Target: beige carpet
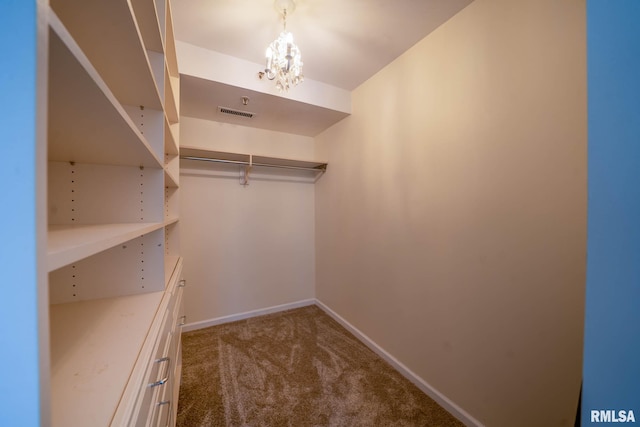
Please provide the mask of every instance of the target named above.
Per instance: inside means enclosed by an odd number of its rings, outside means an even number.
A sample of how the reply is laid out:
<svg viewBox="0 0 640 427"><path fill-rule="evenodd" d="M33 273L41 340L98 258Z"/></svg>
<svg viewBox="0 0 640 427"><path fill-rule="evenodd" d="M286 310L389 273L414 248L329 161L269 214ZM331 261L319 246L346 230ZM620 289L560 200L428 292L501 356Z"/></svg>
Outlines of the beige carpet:
<svg viewBox="0 0 640 427"><path fill-rule="evenodd" d="M183 370L178 412L177 425L181 427L220 426L293 426L463 426L459 422L315 305L302 308L212 327L183 334Z"/></svg>

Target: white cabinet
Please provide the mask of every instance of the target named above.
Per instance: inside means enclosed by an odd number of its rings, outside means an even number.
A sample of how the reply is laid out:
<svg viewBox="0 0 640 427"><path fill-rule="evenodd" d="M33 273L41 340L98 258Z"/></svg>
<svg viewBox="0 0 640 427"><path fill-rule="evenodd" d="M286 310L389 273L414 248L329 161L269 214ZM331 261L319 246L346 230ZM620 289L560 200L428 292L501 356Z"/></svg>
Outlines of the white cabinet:
<svg viewBox="0 0 640 427"><path fill-rule="evenodd" d="M112 424L117 425L144 426L166 426L175 424L175 411L181 371L181 349L179 345L183 322L180 314L183 309L182 296L185 282L182 278L182 262L179 261L173 273L168 287L164 295L157 312L148 337L141 352L140 362L137 363Z"/></svg>
<svg viewBox="0 0 640 427"><path fill-rule="evenodd" d="M51 0L45 16L48 27L47 182L46 200L48 229L46 259L42 261L48 274L50 354L50 380L51 418L53 426L81 426L136 425L142 418L144 425L173 425L179 374L179 351L182 261L179 255L178 186L179 82L169 2L162 0ZM149 387L159 374L168 377L166 384ZM147 390L152 391L146 406Z"/></svg>

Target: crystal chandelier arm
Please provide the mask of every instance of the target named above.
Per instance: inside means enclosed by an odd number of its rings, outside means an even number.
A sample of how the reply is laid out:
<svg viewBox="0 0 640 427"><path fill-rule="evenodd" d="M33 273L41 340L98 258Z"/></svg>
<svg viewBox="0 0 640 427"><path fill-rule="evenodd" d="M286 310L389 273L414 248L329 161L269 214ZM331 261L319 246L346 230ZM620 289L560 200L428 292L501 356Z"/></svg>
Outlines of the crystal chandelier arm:
<svg viewBox="0 0 640 427"><path fill-rule="evenodd" d="M275 77L275 73L273 70L273 50L271 46L268 46L265 54L266 56L266 62L265 73L267 77L269 80L273 80Z"/></svg>

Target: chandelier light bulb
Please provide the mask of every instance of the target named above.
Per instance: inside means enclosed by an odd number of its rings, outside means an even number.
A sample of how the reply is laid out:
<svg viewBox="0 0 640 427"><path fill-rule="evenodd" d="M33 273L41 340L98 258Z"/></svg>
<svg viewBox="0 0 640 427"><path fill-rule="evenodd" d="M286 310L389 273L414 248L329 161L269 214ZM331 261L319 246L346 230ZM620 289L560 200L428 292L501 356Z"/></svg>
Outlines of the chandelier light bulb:
<svg viewBox="0 0 640 427"><path fill-rule="evenodd" d="M284 28L276 40L273 41L267 48L265 53L266 61L265 74L269 80L276 80L276 88L282 92L288 92L289 88L297 85L304 80L302 69L303 64L299 49L293 40L293 34L286 29L287 8L282 8ZM276 6L279 4L276 0Z"/></svg>

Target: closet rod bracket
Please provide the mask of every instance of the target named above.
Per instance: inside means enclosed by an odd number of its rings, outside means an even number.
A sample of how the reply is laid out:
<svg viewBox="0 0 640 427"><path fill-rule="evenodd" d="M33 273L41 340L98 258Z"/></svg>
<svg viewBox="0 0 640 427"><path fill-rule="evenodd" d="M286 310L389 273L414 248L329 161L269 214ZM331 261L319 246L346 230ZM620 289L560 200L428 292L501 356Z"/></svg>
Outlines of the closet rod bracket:
<svg viewBox="0 0 640 427"><path fill-rule="evenodd" d="M240 180L240 184L244 186L250 185L249 184L249 178L250 174L253 164L253 155L249 155L249 159L248 163L243 166L241 166L240 173L241 171Z"/></svg>

